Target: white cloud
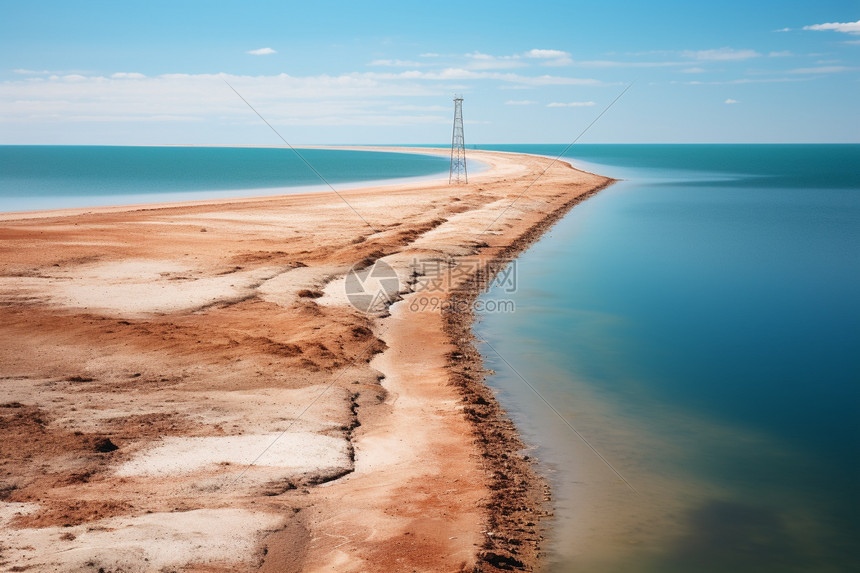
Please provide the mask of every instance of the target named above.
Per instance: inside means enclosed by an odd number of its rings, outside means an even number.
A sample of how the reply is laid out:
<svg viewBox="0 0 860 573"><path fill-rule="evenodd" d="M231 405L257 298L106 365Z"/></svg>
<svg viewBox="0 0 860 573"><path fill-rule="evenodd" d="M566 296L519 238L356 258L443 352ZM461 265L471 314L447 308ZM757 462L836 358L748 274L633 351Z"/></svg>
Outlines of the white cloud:
<svg viewBox="0 0 860 573"><path fill-rule="evenodd" d="M507 105L524 106L537 104L538 102L531 100L509 100L504 103Z"/></svg>
<svg viewBox="0 0 860 573"><path fill-rule="evenodd" d="M380 102L388 98L407 98L419 96L442 97L443 91L408 80L382 81L360 74L336 76L295 77L284 74L269 76L235 76L223 74L166 74L132 80L123 77L83 76L78 75L54 76L37 83L24 79L0 83L0 123L108 121L186 121L253 122L246 105L222 82L227 80L270 121L283 124L355 124L396 125L406 123L432 122L442 117L420 113L394 113L380 111Z"/></svg>
<svg viewBox="0 0 860 573"><path fill-rule="evenodd" d="M496 58L490 55L481 53L481 52L476 51L474 52L465 54L465 57L470 58L481 60L492 60Z"/></svg>
<svg viewBox="0 0 860 573"><path fill-rule="evenodd" d="M792 29L787 27L784 28L775 30L774 31L774 32L779 33L788 32L792 31Z"/></svg>
<svg viewBox="0 0 860 573"><path fill-rule="evenodd" d="M124 115L85 114L81 115L72 115L64 119L70 122L94 122L101 123L124 122L203 122L205 118L188 115L179 115L157 114L143 116L130 114Z"/></svg>
<svg viewBox="0 0 860 573"><path fill-rule="evenodd" d="M687 68L683 70L681 70L682 73L693 74L703 73L707 71L703 68L699 67L690 67L692 68Z"/></svg>
<svg viewBox="0 0 860 573"><path fill-rule="evenodd" d="M246 51L247 54L260 56L265 55L269 55L277 53L274 49L267 47L258 49Z"/></svg>
<svg viewBox="0 0 860 573"><path fill-rule="evenodd" d="M572 61L572 66L588 68L663 68L691 66L690 60L696 60L704 62L717 61L740 61L753 58L761 57L761 54L753 50L738 50L727 47L723 48L697 51L689 50L679 52L657 51L634 53L627 54L636 57L661 55L684 58L679 60L639 61L599 60ZM693 66L681 71L685 73L701 73L706 71L702 68ZM788 52L772 52L768 55L772 57L792 55Z"/></svg>
<svg viewBox="0 0 860 573"><path fill-rule="evenodd" d="M13 73L20 75L56 75L79 74L83 75L92 74L93 72L86 70L40 70L18 69L14 69Z"/></svg>
<svg viewBox="0 0 860 573"><path fill-rule="evenodd" d="M836 66L833 65L829 66L824 66L792 69L788 73L797 74L822 74L839 73L856 69L856 68L845 66Z"/></svg>
<svg viewBox="0 0 860 573"><path fill-rule="evenodd" d="M590 78L575 78L563 76L544 75L540 76L530 76L509 72L503 72L484 71L461 68L447 68L440 71L429 71L411 70L395 73L370 72L362 74L352 74L350 75L380 80L392 80L399 79L448 81L457 80L492 80L529 86L566 85L575 85L598 86L604 84L598 80Z"/></svg>
<svg viewBox="0 0 860 573"><path fill-rule="evenodd" d="M797 82L809 81L809 78L795 77L776 77L774 78L745 78L721 81L671 81L670 84L685 85L733 85L756 84L776 83Z"/></svg>
<svg viewBox="0 0 860 573"><path fill-rule="evenodd" d="M542 86L598 86L604 84L594 79L547 75L531 76L505 72L449 68L437 71L421 70L358 72L339 75L293 76L286 74L251 76L220 74L165 74L150 77L130 71L103 75L66 74L41 77L23 74L17 79L0 82L0 124L38 123L56 125L68 122L213 122L217 124L252 124L259 121L224 83L225 79L265 117L275 125L383 125L444 124L450 121L448 107L438 103L447 99L455 83L468 91L479 80L509 87L537 89ZM418 105L426 101L411 98L433 98L432 105Z"/></svg>
<svg viewBox="0 0 860 573"><path fill-rule="evenodd" d="M791 52L787 50L782 50L784 51L772 51L768 53L768 57L788 57L793 56L792 52Z"/></svg>
<svg viewBox="0 0 860 573"><path fill-rule="evenodd" d="M689 65L689 62L664 61L662 62L635 62L607 60L592 60L590 61L580 61L572 62L575 66L593 68L619 68L624 67L643 68L666 67Z"/></svg>
<svg viewBox="0 0 860 573"><path fill-rule="evenodd" d="M548 59L555 59L563 57L569 57L570 54L566 52L558 50L542 49L533 49L525 53L527 57L535 58Z"/></svg>
<svg viewBox="0 0 860 573"><path fill-rule="evenodd" d="M557 50L533 49L524 53L498 56L475 51L464 55L469 61L468 68L484 70L517 68L527 66L530 59L542 66L565 66L573 63L569 53Z"/></svg>
<svg viewBox="0 0 860 573"><path fill-rule="evenodd" d="M591 60L587 61L578 61L574 64L579 67L600 68L605 68L624 67L629 64L626 62L607 60Z"/></svg>
<svg viewBox="0 0 860 573"><path fill-rule="evenodd" d="M564 103L560 102L554 102L547 104L547 107L555 108L564 107L590 107L596 105L594 101L589 101L585 102L568 102Z"/></svg>
<svg viewBox="0 0 860 573"><path fill-rule="evenodd" d="M726 99L724 103L727 104L731 105L732 104L738 104L739 102L740 101L733 99L730 98Z"/></svg>
<svg viewBox="0 0 860 573"><path fill-rule="evenodd" d="M426 65L424 63L406 60L392 59L379 59L373 61L368 64L370 66L397 67L420 67Z"/></svg>
<svg viewBox="0 0 860 573"><path fill-rule="evenodd" d="M853 22L841 23L837 22L812 25L803 27L804 30L822 31L826 31L830 30L850 34L860 34L860 20Z"/></svg>
<svg viewBox="0 0 860 573"><path fill-rule="evenodd" d="M399 105L391 106L390 109L400 111L449 111L449 109L454 109L445 106L437 105L416 105L408 104L406 105Z"/></svg>
<svg viewBox="0 0 860 573"><path fill-rule="evenodd" d="M696 51L685 51L681 53L685 57L703 61L736 61L745 60L762 56L758 52L748 49L737 50L727 47L722 48Z"/></svg>
<svg viewBox="0 0 860 573"><path fill-rule="evenodd" d="M435 58L440 56L440 54L432 52L426 52L428 53L423 53L419 55L419 57L426 58Z"/></svg>
<svg viewBox="0 0 860 573"><path fill-rule="evenodd" d="M519 56L494 56L476 51L471 53L465 54L465 57L470 60L468 67L472 69L488 70L493 69L507 69L525 66L525 63L521 62Z"/></svg>
<svg viewBox="0 0 860 573"><path fill-rule="evenodd" d="M668 50L647 50L649 51L631 52L626 52L626 55L631 56L639 57L648 56L665 56L674 55L676 52Z"/></svg>
<svg viewBox="0 0 860 573"><path fill-rule="evenodd" d="M571 56L568 52L558 50L546 49L532 49L525 53L525 57L535 59L544 60L540 65L549 66L564 66L573 63Z"/></svg>
<svg viewBox="0 0 860 573"><path fill-rule="evenodd" d="M534 77L518 75L509 73L495 79L535 86L558 85L568 85L595 86L604 85L601 81L589 78L575 78L559 76L546 75Z"/></svg>

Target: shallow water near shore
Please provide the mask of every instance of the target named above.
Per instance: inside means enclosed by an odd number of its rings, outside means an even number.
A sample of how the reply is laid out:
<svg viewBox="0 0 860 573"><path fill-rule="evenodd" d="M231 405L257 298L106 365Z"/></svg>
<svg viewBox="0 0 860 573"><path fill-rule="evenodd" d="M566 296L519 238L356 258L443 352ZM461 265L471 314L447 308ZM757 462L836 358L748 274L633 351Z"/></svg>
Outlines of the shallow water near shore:
<svg viewBox="0 0 860 573"><path fill-rule="evenodd" d="M182 201L275 195L313 191L330 191L328 187L294 151L288 148L242 147L28 146L0 146L0 212ZM363 184L368 185L385 180L386 185L407 178L448 175L448 158L427 155L335 149L300 149L301 155L338 190Z"/></svg>
<svg viewBox="0 0 860 573"><path fill-rule="evenodd" d="M508 292L509 282L490 291L483 298L515 300L516 313L484 313L475 327L487 365L497 372L489 380L553 484L555 517L550 523L550 571L860 571L860 495L855 484L860 477L860 188L860 145L744 145L706 146L588 145L571 147L568 159L583 169L625 179L578 206L516 262L517 292ZM564 146L485 146L496 149L556 156ZM519 376L528 381L561 415L557 416Z"/></svg>

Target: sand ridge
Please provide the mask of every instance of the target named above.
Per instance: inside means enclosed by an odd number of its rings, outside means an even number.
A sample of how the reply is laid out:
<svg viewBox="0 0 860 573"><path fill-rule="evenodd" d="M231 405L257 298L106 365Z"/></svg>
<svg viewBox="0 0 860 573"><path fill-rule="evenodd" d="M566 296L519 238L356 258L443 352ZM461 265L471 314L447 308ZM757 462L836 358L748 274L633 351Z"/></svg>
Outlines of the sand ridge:
<svg viewBox="0 0 860 573"><path fill-rule="evenodd" d="M542 486L518 452L514 429L493 406L492 394L474 394L481 384L478 356L463 360L464 330L452 340L451 318L429 309L416 310L416 261L443 262L449 266L506 253L607 181L556 161L525 195L518 197L551 162L544 157L474 151L470 155L490 167L459 187L440 181L302 195L126 208L76 209L50 213L0 214L0 388L0 519L0 570L154 570L154 564L189 571L417 571L530 569L539 558ZM344 276L353 264L371 265L384 260L400 277L400 300L379 315L355 310L344 293ZM446 280L435 296L444 298L469 286L468 273ZM493 501L508 491L517 508ZM405 148L396 151L443 154L447 151ZM196 538L211 551L190 550Z"/></svg>

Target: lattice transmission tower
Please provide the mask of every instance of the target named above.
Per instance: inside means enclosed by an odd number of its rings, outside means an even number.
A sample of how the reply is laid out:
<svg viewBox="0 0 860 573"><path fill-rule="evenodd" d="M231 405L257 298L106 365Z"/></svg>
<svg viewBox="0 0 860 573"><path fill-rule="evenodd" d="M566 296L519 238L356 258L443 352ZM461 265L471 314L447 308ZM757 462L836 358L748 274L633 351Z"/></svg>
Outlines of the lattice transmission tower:
<svg viewBox="0 0 860 573"><path fill-rule="evenodd" d="M464 137L462 110L463 96L458 94L454 98L454 119L449 177L449 184L468 183Z"/></svg>

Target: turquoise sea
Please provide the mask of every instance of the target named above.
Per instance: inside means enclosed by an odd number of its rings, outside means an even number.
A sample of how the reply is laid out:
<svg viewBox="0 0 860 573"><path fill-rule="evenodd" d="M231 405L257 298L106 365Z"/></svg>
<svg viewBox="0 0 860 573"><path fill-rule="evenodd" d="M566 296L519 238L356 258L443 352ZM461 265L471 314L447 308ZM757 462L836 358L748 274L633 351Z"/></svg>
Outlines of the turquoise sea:
<svg viewBox="0 0 860 573"><path fill-rule="evenodd" d="M576 145L565 156L580 168L623 179L574 209L516 262L517 289L493 288L484 298L515 301L515 313L484 313L475 329L488 364L497 373L488 380L528 441L554 487L555 518L549 525L552 572L860 572L860 168L860 145ZM564 146L479 146L556 156ZM567 424L576 429L633 487L629 488ZM519 377L528 381L558 411L558 417Z"/></svg>
<svg viewBox="0 0 860 573"><path fill-rule="evenodd" d="M83 146L0 146L0 212L77 207L83 207L270 195L329 189L311 169L289 148ZM301 149L300 154L338 190L353 183L447 174L448 160L442 157L407 154L325 149Z"/></svg>
<svg viewBox="0 0 860 573"><path fill-rule="evenodd" d="M580 168L624 179L577 207L516 262L517 292L495 289L484 297L514 300L516 313L485 313L476 327L488 365L498 373L489 379L554 485L554 514L548 544L552 572L636 572L859 571L860 560L860 304L860 145L574 145L565 156ZM276 194L323 188L316 176L288 149L267 148L97 147L0 146L0 211L141 203ZM310 149L300 151L337 189L352 182L446 174L446 158L400 154ZM556 156L561 145L478 146ZM632 485L629 489L593 451L592 446ZM520 374L552 405L564 422L520 379Z"/></svg>

